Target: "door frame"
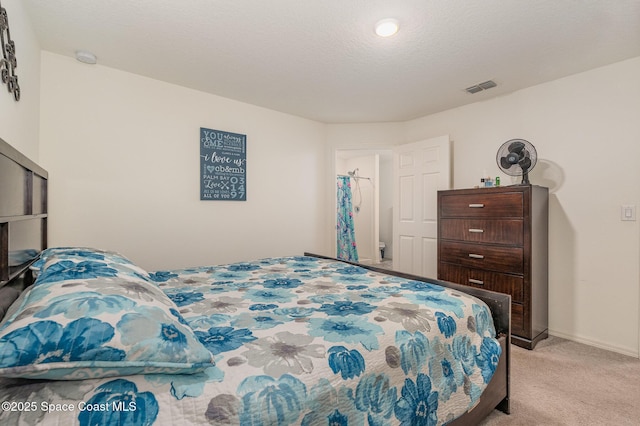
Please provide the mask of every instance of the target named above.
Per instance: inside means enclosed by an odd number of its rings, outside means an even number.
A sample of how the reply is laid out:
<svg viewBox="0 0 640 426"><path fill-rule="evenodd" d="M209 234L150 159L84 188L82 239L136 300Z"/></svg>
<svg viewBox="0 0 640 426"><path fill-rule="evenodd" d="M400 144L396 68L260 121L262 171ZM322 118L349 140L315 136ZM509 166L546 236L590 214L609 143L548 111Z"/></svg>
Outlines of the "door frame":
<svg viewBox="0 0 640 426"><path fill-rule="evenodd" d="M337 218L336 215L337 208L336 187L335 185L337 172L336 167L336 159L337 151L359 151L372 153L383 151L394 151L399 145L410 144L422 140L445 136L445 134L442 134L437 136L427 137L411 141L401 140L403 141L386 144L376 143L360 143L356 142L352 143L331 144L329 148L325 151L327 156L326 160L328 164L326 181L328 182L326 196L327 205L332 209L328 213L330 217L327 222L326 235L328 239L330 257L337 257L336 237ZM449 138L450 177L449 175L451 189L454 185L453 178L454 169L453 158L453 142L450 134L446 134Z"/></svg>
<svg viewBox="0 0 640 426"><path fill-rule="evenodd" d="M337 257L336 235L337 219L336 215L337 207L336 187L335 184L337 173L336 157L338 151L361 151L363 156L369 154L373 155L382 151L393 151L394 145L362 144L347 145L331 147L328 160L330 167L328 167L330 174L327 181L332 183L328 185L327 197L329 201L327 205L331 206L330 220L328 221L330 226L329 235L331 235L330 242L330 249L331 257ZM380 183L375 182L376 186Z"/></svg>

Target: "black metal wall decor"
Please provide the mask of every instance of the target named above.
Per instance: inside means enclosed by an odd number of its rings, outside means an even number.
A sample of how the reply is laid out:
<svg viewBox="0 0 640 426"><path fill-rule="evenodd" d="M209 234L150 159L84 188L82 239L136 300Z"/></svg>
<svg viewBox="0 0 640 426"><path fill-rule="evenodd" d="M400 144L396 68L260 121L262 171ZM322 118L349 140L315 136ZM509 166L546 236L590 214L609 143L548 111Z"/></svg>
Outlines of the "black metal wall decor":
<svg viewBox="0 0 640 426"><path fill-rule="evenodd" d="M15 100L20 101L20 88L18 82L18 78L15 72L17 65L17 61L15 53L15 44L10 35L8 17L6 10L0 3L0 43L2 47L2 58L0 58L0 75L2 83L7 84L8 91L13 94Z"/></svg>

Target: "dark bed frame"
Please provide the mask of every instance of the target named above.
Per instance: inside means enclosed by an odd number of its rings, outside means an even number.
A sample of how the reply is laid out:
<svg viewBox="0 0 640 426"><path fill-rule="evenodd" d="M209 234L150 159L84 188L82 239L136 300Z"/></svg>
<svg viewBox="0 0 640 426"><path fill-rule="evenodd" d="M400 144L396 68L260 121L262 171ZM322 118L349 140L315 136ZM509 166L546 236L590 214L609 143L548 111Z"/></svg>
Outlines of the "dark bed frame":
<svg viewBox="0 0 640 426"><path fill-rule="evenodd" d="M47 195L48 173L42 168L0 138L0 290L5 286L11 286L21 291L33 282L29 267L35 259L27 261L19 265L10 265L9 256L12 251L30 249L40 252L47 247L47 235L48 199ZM502 347L502 354L495 374L476 406L471 411L449 424L454 425L476 425L496 408L506 413L510 410L510 334L511 297L508 295L383 269L372 266L353 264L377 272L442 285L477 297L485 302L491 310L499 340ZM308 253L304 255L327 259L334 258Z"/></svg>
<svg viewBox="0 0 640 426"><path fill-rule="evenodd" d="M30 250L39 252L47 247L47 193L48 173L42 168L0 138L0 288L6 285L10 285L23 288L31 284L32 280L29 267L35 259L28 260L18 265L9 263L10 253L17 251Z"/></svg>

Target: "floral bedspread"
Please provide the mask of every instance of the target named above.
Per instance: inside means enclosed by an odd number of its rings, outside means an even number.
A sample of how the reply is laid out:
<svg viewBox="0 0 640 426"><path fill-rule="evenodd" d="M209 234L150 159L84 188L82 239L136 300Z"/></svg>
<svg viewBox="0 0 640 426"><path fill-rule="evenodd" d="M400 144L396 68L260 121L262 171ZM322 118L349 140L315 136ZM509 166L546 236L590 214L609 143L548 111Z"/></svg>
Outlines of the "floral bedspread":
<svg viewBox="0 0 640 426"><path fill-rule="evenodd" d="M432 284L385 275L340 262L309 257L270 258L254 262L149 273L150 278L175 303L183 324L189 326L203 345L215 356L215 366L196 374L149 374L71 381L0 379L0 399L15 404L0 411L1 424L102 424L327 425L434 425L448 422L474 407L495 370L500 352L489 310L480 299Z"/></svg>

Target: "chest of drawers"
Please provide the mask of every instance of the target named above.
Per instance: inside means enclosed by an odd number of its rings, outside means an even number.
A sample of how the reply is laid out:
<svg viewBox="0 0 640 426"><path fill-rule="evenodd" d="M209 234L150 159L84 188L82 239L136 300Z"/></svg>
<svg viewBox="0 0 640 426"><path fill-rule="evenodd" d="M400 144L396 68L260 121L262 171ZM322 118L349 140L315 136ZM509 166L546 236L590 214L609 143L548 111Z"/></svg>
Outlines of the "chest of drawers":
<svg viewBox="0 0 640 426"><path fill-rule="evenodd" d="M548 336L548 189L540 186L524 185L502 187L438 191L438 279L510 294L512 298L512 308L511 339L514 344L532 350L538 341Z"/></svg>

